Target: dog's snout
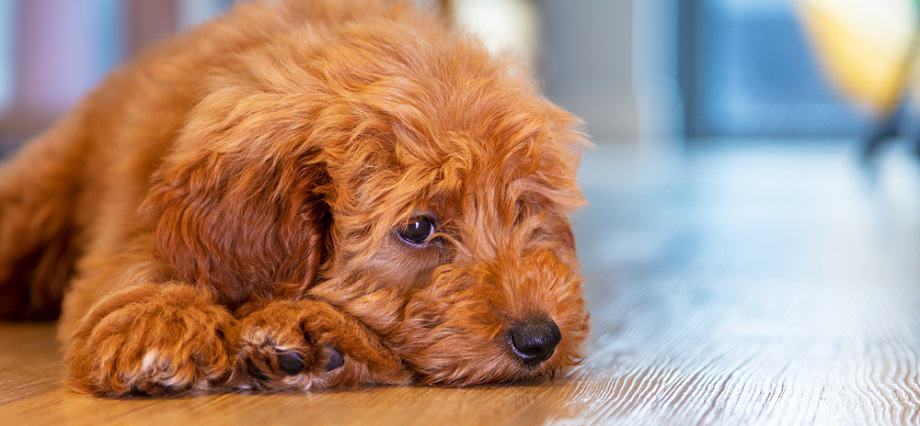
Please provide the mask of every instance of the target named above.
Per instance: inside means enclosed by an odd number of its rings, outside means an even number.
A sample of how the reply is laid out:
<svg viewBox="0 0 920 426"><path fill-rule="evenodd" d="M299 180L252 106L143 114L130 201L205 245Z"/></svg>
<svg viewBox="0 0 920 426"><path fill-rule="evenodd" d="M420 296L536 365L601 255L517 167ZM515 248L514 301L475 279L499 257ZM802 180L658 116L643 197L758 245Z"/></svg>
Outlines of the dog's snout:
<svg viewBox="0 0 920 426"><path fill-rule="evenodd" d="M532 319L515 325L509 329L511 350L518 359L527 365L534 366L548 359L553 353L562 336L558 327L553 320L542 319Z"/></svg>

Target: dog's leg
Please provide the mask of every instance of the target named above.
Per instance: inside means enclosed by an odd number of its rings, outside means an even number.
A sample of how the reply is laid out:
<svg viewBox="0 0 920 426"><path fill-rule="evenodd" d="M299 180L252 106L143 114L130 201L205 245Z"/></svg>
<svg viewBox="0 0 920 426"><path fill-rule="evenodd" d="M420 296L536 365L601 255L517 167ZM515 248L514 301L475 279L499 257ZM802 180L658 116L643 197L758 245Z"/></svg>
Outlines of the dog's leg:
<svg viewBox="0 0 920 426"><path fill-rule="evenodd" d="M213 386L220 386L228 381L233 370L237 331L237 322L224 307L214 304L210 292L185 284L167 283L138 285L105 297L90 310L70 339L67 349L67 361L71 384L79 390L109 396L170 394L204 390Z"/></svg>
<svg viewBox="0 0 920 426"><path fill-rule="evenodd" d="M46 318L55 316L76 257L75 234L72 224L78 191L81 186L83 159L86 153L82 131L75 114L28 144L19 152L0 167L0 318Z"/></svg>
<svg viewBox="0 0 920 426"><path fill-rule="evenodd" d="M240 327L238 358L238 376L246 379L235 385L258 389L281 390L298 389L302 390L319 389L342 386L355 386L368 383L391 384L404 384L409 382L410 376L398 357L380 343L379 338L354 319L323 302L310 300L286 301L272 302L244 318Z"/></svg>

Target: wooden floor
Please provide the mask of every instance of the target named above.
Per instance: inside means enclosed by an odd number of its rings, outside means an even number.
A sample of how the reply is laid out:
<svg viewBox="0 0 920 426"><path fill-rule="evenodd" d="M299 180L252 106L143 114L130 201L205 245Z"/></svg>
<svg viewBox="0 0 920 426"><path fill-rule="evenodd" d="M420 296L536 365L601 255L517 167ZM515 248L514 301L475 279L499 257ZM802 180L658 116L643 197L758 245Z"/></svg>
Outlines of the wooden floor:
<svg viewBox="0 0 920 426"><path fill-rule="evenodd" d="M312 394L228 395L160 400L106 400L75 394L60 386L62 369L50 325L0 324L0 424L248 424L510 424L627 422L633 424L796 424L920 424L920 172L908 155L889 155L876 173L861 171L848 149L838 144L810 145L788 144L721 144L666 161L635 160L632 155L601 149L588 153L582 180L592 205L577 218L577 232L592 313L593 332L585 363L563 379L548 383L467 389L381 388Z"/></svg>

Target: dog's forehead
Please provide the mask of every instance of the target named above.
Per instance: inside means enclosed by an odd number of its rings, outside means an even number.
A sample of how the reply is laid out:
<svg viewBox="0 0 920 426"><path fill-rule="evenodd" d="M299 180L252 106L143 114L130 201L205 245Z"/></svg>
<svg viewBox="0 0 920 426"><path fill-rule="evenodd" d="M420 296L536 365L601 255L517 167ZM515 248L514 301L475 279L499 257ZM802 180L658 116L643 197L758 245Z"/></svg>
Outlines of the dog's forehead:
<svg viewBox="0 0 920 426"><path fill-rule="evenodd" d="M503 94L494 92L489 96L473 97L460 88L454 97L442 96L443 102L427 111L423 126L412 127L404 122L394 123L396 137L392 152L393 164L403 177L402 181L416 188L416 192L446 198L492 193L494 203L511 204L523 193L541 186L554 186L574 178L570 165L566 164L567 156L555 140L554 126L544 109L544 99L510 91ZM547 170L554 175L554 179L547 179Z"/></svg>
<svg viewBox="0 0 920 426"><path fill-rule="evenodd" d="M453 129L423 140L403 140L396 143L395 157L406 182L411 182L428 191L458 193L480 192L490 190L509 191L538 172L543 162L552 161L552 157L544 155L540 140L533 138L516 139L503 134L477 133Z"/></svg>
<svg viewBox="0 0 920 426"><path fill-rule="evenodd" d="M478 92L470 94L467 88L460 87L441 95L439 102L423 103L417 110L419 118L406 120L406 115L399 116L393 123L395 137L394 152L400 165L407 167L419 165L433 169L440 169L443 173L461 175L473 180L479 177L502 181L504 177L516 177L531 173L542 161L551 160L545 153L551 149L551 125L542 109L542 100L536 97L528 98L512 93L503 94L494 92L487 97Z"/></svg>

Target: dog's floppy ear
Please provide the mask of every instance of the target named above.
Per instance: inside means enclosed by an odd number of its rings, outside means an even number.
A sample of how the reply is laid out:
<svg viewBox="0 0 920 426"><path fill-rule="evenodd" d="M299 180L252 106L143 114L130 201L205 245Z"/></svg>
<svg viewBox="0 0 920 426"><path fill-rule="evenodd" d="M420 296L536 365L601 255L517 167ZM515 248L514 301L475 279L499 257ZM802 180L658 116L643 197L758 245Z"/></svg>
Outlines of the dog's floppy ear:
<svg viewBox="0 0 920 426"><path fill-rule="evenodd" d="M292 116L280 117L265 106L278 103L259 104L258 99L247 98L245 104L231 103L219 95L217 99L207 99L196 107L178 139L173 153L155 173L151 188L139 212L154 233L156 255L174 271L177 279L211 288L223 304L235 305L253 297L299 297L315 278L321 263L330 248L326 245L330 221L322 190L329 183L317 149L305 140L306 130L291 122Z"/></svg>

